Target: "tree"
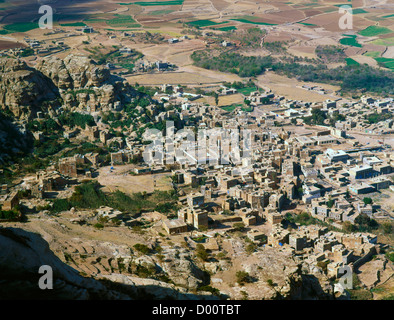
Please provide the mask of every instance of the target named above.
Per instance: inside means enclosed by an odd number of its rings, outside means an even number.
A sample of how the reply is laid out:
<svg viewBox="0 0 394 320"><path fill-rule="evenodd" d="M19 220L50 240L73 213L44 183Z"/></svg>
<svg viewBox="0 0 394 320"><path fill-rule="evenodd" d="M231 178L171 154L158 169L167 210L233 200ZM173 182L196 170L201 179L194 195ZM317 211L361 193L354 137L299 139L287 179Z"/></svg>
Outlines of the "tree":
<svg viewBox="0 0 394 320"><path fill-rule="evenodd" d="M216 106L218 106L219 100L219 95L216 91L214 94L215 102Z"/></svg>
<svg viewBox="0 0 394 320"><path fill-rule="evenodd" d="M363 201L365 205L372 204L373 202L371 198L367 197L366 196L363 200Z"/></svg>
<svg viewBox="0 0 394 320"><path fill-rule="evenodd" d="M377 220L372 219L368 216L366 214L362 214L355 219L355 222L358 226L358 231L362 232L366 232L364 231L370 232L370 231L378 228L379 226L379 224L375 221Z"/></svg>
<svg viewBox="0 0 394 320"><path fill-rule="evenodd" d="M356 229L354 225L350 222L349 221L345 221L343 224L343 230L346 232L354 232Z"/></svg>
<svg viewBox="0 0 394 320"><path fill-rule="evenodd" d="M204 261L207 261L209 256L205 248L202 244L197 244L196 249L196 254L198 258Z"/></svg>
<svg viewBox="0 0 394 320"><path fill-rule="evenodd" d="M335 203L335 200L334 200L330 198L327 202L326 205L330 208L332 208Z"/></svg>

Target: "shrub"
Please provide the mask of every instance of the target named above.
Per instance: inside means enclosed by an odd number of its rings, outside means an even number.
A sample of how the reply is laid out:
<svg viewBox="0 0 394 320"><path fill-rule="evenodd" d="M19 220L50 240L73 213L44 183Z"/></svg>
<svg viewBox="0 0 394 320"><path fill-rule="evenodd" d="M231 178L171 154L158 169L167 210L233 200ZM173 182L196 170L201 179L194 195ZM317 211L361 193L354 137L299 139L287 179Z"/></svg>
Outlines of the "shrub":
<svg viewBox="0 0 394 320"><path fill-rule="evenodd" d="M138 251L144 254L149 254L151 252L151 248L150 250L146 245L137 243L133 247Z"/></svg>
<svg viewBox="0 0 394 320"><path fill-rule="evenodd" d="M235 223L233 226L236 231L243 231L245 227L245 226L244 224L240 222L241 223Z"/></svg>
<svg viewBox="0 0 394 320"><path fill-rule="evenodd" d="M255 244L251 243L247 245L245 249L248 254L252 254L254 251L255 253L255 251L257 247Z"/></svg>
<svg viewBox="0 0 394 320"><path fill-rule="evenodd" d="M71 209L71 206L67 199L55 199L53 205L51 209L51 212L56 213L63 212L61 211L66 211Z"/></svg>
<svg viewBox="0 0 394 320"><path fill-rule="evenodd" d="M270 287L274 287L274 284L272 279L268 279L267 282L267 283Z"/></svg>
<svg viewBox="0 0 394 320"><path fill-rule="evenodd" d="M220 290L209 285L203 285L205 286L200 286L198 289L198 291L202 291L211 292L213 295L218 296L220 295Z"/></svg>
<svg viewBox="0 0 394 320"><path fill-rule="evenodd" d="M391 223L389 222L385 222L383 223L382 224L383 232L386 234L391 234L393 229L393 227Z"/></svg>
<svg viewBox="0 0 394 320"><path fill-rule="evenodd" d="M244 271L237 271L236 274L237 282L241 285L243 285L245 283L250 283L251 281L251 279L249 273Z"/></svg>
<svg viewBox="0 0 394 320"><path fill-rule="evenodd" d="M392 262L394 262L394 251L390 252L387 252L385 255L387 258L388 259Z"/></svg>

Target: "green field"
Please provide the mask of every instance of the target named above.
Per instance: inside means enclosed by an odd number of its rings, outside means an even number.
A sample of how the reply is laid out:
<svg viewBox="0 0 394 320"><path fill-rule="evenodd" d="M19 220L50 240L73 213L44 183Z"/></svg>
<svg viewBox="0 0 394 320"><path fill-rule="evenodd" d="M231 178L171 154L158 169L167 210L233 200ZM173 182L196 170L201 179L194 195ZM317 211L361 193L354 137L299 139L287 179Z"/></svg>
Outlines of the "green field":
<svg viewBox="0 0 394 320"><path fill-rule="evenodd" d="M132 72L135 65L132 63L123 63L119 64L121 67L127 69L131 72Z"/></svg>
<svg viewBox="0 0 394 320"><path fill-rule="evenodd" d="M351 65L359 65L359 62L356 61L351 58L346 58L345 61L346 59L346 64L350 66Z"/></svg>
<svg viewBox="0 0 394 320"><path fill-rule="evenodd" d="M308 23L304 23L300 22L298 23L306 26L316 26L318 25Z"/></svg>
<svg viewBox="0 0 394 320"><path fill-rule="evenodd" d="M195 20L197 21L193 21L186 23L189 25L197 27L204 27L218 25L225 23L225 22L218 23L210 20Z"/></svg>
<svg viewBox="0 0 394 320"><path fill-rule="evenodd" d="M353 10L353 14L358 14L369 13L363 9L359 8Z"/></svg>
<svg viewBox="0 0 394 320"><path fill-rule="evenodd" d="M336 5L333 5L337 7L348 6L352 7L352 4L334 4ZM347 1L350 2L351 2L351 0Z"/></svg>
<svg viewBox="0 0 394 320"><path fill-rule="evenodd" d="M132 5L134 4L142 6L156 6L175 5L182 5L184 1L185 0L175 0L171 1L157 1L141 2L123 3L118 3L121 5Z"/></svg>
<svg viewBox="0 0 394 320"><path fill-rule="evenodd" d="M221 109L226 110L224 111L230 112L234 111L236 108L241 107L241 110L245 112L251 112L255 109L253 107L242 104L231 104L233 105L225 106L221 107Z"/></svg>
<svg viewBox="0 0 394 320"><path fill-rule="evenodd" d="M376 58L380 56L380 52L378 51L369 51L371 52L367 52L363 55L371 57Z"/></svg>
<svg viewBox="0 0 394 320"><path fill-rule="evenodd" d="M70 23L60 24L60 26L71 27L82 27L86 26L86 24L82 22L76 22L74 23Z"/></svg>
<svg viewBox="0 0 394 320"><path fill-rule="evenodd" d="M370 26L365 29L359 32L360 35L369 37L374 36L385 34L392 33L393 31L385 27L374 26Z"/></svg>
<svg viewBox="0 0 394 320"><path fill-rule="evenodd" d="M339 42L344 45L352 46L357 47L362 47L362 45L358 43L356 39L358 37L354 35L345 35L345 38L340 39L340 41Z"/></svg>
<svg viewBox="0 0 394 320"><path fill-rule="evenodd" d="M164 15L169 14L175 11L173 10L157 10L155 11L150 12L147 14L152 15Z"/></svg>
<svg viewBox="0 0 394 320"><path fill-rule="evenodd" d="M5 34L19 32L25 32L38 28L38 23L28 22L26 23L15 23L7 25L2 28L5 29L1 31L1 34Z"/></svg>
<svg viewBox="0 0 394 320"><path fill-rule="evenodd" d="M379 64L384 66L385 67L394 71L394 59L388 58L378 57L374 59L379 63Z"/></svg>
<svg viewBox="0 0 394 320"><path fill-rule="evenodd" d="M221 107L222 109L228 112L230 112L234 111L237 106L241 106L242 105L233 104L233 105Z"/></svg>
<svg viewBox="0 0 394 320"><path fill-rule="evenodd" d="M106 23L112 27L114 27L131 28L140 27L140 26L131 16L125 15L115 14L116 17L112 19L107 21L108 22Z"/></svg>
<svg viewBox="0 0 394 320"><path fill-rule="evenodd" d="M249 96L251 93L260 90L255 86L251 87L248 87L237 89L238 92L246 96Z"/></svg>
<svg viewBox="0 0 394 320"><path fill-rule="evenodd" d="M236 19L229 19L231 20L240 22L249 24L264 25L276 25L278 24L274 24L262 22L253 21L246 19L242 18L238 18Z"/></svg>
<svg viewBox="0 0 394 320"><path fill-rule="evenodd" d="M389 37L391 38L379 39L375 40L371 42L372 44L386 46L394 46L394 37Z"/></svg>
<svg viewBox="0 0 394 320"><path fill-rule="evenodd" d="M238 29L234 26L227 26L229 27L224 27L218 28L215 30L226 31L230 31Z"/></svg>
<svg viewBox="0 0 394 320"><path fill-rule="evenodd" d="M394 17L394 14L389 14L391 15L384 16L381 18L389 18Z"/></svg>
<svg viewBox="0 0 394 320"><path fill-rule="evenodd" d="M93 18L92 19L88 19L84 20L85 22L92 23L98 23L107 21L105 19Z"/></svg>

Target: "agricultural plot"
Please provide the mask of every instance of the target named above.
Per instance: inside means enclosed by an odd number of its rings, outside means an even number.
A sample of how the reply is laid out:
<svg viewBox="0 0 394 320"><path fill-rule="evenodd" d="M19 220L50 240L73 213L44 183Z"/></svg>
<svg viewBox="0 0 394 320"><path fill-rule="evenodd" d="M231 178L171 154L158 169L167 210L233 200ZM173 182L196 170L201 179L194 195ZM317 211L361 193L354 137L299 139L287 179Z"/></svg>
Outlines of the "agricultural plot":
<svg viewBox="0 0 394 320"><path fill-rule="evenodd" d="M255 86L251 87L248 87L237 89L238 92L246 96L249 96L251 93L260 90Z"/></svg>
<svg viewBox="0 0 394 320"><path fill-rule="evenodd" d="M389 37L391 38L378 39L371 42L372 44L386 46L394 46L394 37Z"/></svg>
<svg viewBox="0 0 394 320"><path fill-rule="evenodd" d="M1 34L6 34L20 32L25 32L38 28L38 23L30 22L28 22L24 23L15 23L3 26L3 30L0 31Z"/></svg>
<svg viewBox="0 0 394 320"><path fill-rule="evenodd" d="M60 26L71 27L82 27L86 26L86 24L82 22L76 22L74 23L70 23L60 24Z"/></svg>
<svg viewBox="0 0 394 320"><path fill-rule="evenodd" d="M301 24L307 26L311 26L315 27L318 25L309 23L304 23L300 22L299 24Z"/></svg>
<svg viewBox="0 0 394 320"><path fill-rule="evenodd" d="M346 59L346 64L350 66L351 65L359 65L359 62L358 62L351 58L346 58L345 61Z"/></svg>
<svg viewBox="0 0 394 320"><path fill-rule="evenodd" d="M108 21L106 23L112 27L119 28L117 27L124 28L133 28L140 27L140 24L136 23L136 22L132 17L127 15L123 15L117 14L114 18Z"/></svg>
<svg viewBox="0 0 394 320"><path fill-rule="evenodd" d="M238 29L234 26L230 26L226 27L216 28L216 30L225 31L225 32L235 30L236 30Z"/></svg>
<svg viewBox="0 0 394 320"><path fill-rule="evenodd" d="M227 22L220 22L220 23L209 20L197 20L193 21L186 23L191 26L200 27L204 27L220 25L225 23Z"/></svg>
<svg viewBox="0 0 394 320"><path fill-rule="evenodd" d="M233 105L225 106L224 106L220 108L227 112L231 112L235 110L237 108L241 108L242 111L247 112L253 112L254 108L250 106L247 106L243 104L231 104Z"/></svg>
<svg viewBox="0 0 394 320"><path fill-rule="evenodd" d="M355 35L345 35L345 38L340 39L340 41L339 42L344 45L356 47L362 47L362 45L357 42L357 36Z"/></svg>
<svg viewBox="0 0 394 320"><path fill-rule="evenodd" d="M367 52L363 55L368 56L374 58L376 58L380 56L382 54L378 51L369 51L371 52Z"/></svg>
<svg viewBox="0 0 394 320"><path fill-rule="evenodd" d="M370 26L365 29L360 31L359 33L360 35L369 37L381 35L386 34L394 32L393 31L385 27L374 26Z"/></svg>
<svg viewBox="0 0 394 320"><path fill-rule="evenodd" d="M184 1L185 0L175 0L171 1L149 1L145 2L141 1L128 3L120 3L120 5L130 5L134 4L142 6L159 6L182 5Z"/></svg>
<svg viewBox="0 0 394 320"><path fill-rule="evenodd" d="M394 59L379 57L375 58L375 59L378 63L384 67L392 70L393 72L394 70Z"/></svg>
<svg viewBox="0 0 394 320"><path fill-rule="evenodd" d="M369 13L363 9L359 8L355 9L353 9L352 13L355 14L362 14Z"/></svg>
<svg viewBox="0 0 394 320"><path fill-rule="evenodd" d="M233 104L233 105L221 107L221 109L222 109L227 112L231 112L235 110L238 106L242 106L241 104L237 105L238 104Z"/></svg>
<svg viewBox="0 0 394 320"><path fill-rule="evenodd" d="M169 14L173 12L175 12L175 10L154 10L156 11L152 11L146 14L155 16L158 15L165 15Z"/></svg>
<svg viewBox="0 0 394 320"><path fill-rule="evenodd" d="M234 19L231 19L231 20L240 22L248 24L263 25L278 25L276 24L268 23L264 22L254 21L242 18L238 18Z"/></svg>

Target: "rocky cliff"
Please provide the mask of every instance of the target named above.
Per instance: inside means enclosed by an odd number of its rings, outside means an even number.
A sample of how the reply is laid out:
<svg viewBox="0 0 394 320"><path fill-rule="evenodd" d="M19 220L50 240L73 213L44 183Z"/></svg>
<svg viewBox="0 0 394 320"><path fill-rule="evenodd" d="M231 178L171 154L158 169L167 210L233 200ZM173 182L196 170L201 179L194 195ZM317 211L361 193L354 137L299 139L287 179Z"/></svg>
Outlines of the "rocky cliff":
<svg viewBox="0 0 394 320"><path fill-rule="evenodd" d="M19 126L11 121L10 117L7 116L0 112L0 165L9 161L13 157L29 151L32 146L32 142L29 136L27 135L24 127Z"/></svg>
<svg viewBox="0 0 394 320"><path fill-rule="evenodd" d="M122 78L111 74L108 68L98 65L92 60L84 56L70 55L63 60L55 57L40 59L34 69L21 60L12 58L0 58L0 109L8 109L19 119L26 119L34 116L39 109L45 113L50 109L55 110L63 103L65 107L90 111L117 109L130 102L138 93Z"/></svg>

